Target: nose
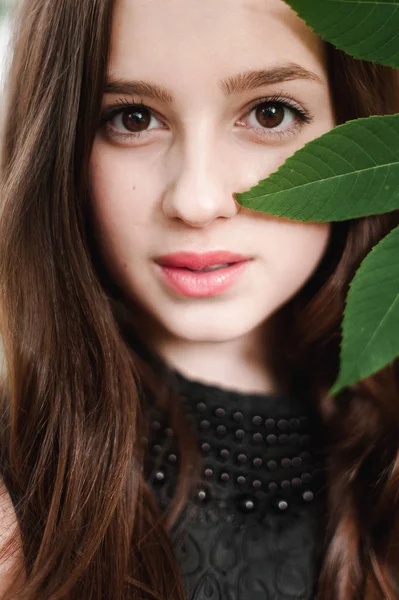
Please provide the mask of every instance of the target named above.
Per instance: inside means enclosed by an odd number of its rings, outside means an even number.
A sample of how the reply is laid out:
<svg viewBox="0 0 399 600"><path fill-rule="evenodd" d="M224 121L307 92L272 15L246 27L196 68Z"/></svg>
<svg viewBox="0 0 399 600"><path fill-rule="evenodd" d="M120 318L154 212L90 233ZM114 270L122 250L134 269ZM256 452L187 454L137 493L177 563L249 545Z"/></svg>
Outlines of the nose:
<svg viewBox="0 0 399 600"><path fill-rule="evenodd" d="M179 159L176 158L174 165L169 164L167 170L174 174L168 181L168 185L163 195L162 208L164 215L170 219L177 219L192 227L205 227L218 218L230 218L236 215L240 207L234 198L233 193L237 191L233 181L231 165L228 164L228 159L222 155L220 145L218 152L215 140L203 135L200 139L190 141L181 151Z"/></svg>

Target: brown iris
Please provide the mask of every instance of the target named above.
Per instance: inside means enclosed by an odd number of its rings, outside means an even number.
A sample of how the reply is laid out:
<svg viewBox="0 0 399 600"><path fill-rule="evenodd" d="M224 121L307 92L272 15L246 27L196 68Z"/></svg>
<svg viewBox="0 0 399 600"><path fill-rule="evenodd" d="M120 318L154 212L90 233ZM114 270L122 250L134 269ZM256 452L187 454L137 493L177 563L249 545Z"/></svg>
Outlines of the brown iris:
<svg viewBox="0 0 399 600"><path fill-rule="evenodd" d="M256 112L256 116L258 120L261 125L267 128L274 128L278 126L283 122L285 114L284 108L281 104L275 103L263 103L257 108Z"/></svg>
<svg viewBox="0 0 399 600"><path fill-rule="evenodd" d="M149 111L144 108L136 107L138 108L130 108L123 112L122 117L122 121L125 128L129 131L133 132L137 132L141 129L146 129L149 125L151 118Z"/></svg>

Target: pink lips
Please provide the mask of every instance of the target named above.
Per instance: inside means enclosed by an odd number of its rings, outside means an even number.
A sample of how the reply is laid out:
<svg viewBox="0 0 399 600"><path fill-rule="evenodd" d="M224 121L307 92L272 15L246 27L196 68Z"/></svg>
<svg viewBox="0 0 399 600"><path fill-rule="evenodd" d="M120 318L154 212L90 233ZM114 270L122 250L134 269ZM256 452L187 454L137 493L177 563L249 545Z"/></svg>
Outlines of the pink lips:
<svg viewBox="0 0 399 600"><path fill-rule="evenodd" d="M168 255L157 258L155 262L159 265L165 282L176 291L186 296L193 297L206 297L220 294L230 288L244 271L251 259L242 255L224 251L216 251L202 254L183 252ZM212 267L217 265L224 265L219 268L204 272L199 270Z"/></svg>

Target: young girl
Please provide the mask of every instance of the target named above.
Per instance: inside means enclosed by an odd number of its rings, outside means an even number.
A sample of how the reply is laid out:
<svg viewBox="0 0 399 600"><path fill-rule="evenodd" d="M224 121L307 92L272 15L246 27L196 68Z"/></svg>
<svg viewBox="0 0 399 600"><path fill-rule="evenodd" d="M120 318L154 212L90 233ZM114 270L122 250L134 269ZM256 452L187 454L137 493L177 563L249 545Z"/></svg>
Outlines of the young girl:
<svg viewBox="0 0 399 600"><path fill-rule="evenodd" d="M341 318L349 283L367 252L399 222L396 214L325 224L295 222L242 208L233 197L267 177L301 146L349 119L399 110L394 70L355 60L325 43L281 0L24 0L17 16L3 135L0 240L1 328L5 354L1 437L2 597L29 600L126 600L131 599L184 600L341 600L398 598L399 540L398 473L399 374L396 363L331 399L327 393L338 373Z"/></svg>

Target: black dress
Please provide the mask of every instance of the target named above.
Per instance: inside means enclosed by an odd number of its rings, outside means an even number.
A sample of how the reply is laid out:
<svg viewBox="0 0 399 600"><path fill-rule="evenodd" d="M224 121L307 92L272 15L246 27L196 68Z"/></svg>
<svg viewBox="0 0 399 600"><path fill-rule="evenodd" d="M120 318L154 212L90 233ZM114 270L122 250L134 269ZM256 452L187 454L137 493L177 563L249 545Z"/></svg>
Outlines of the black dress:
<svg viewBox="0 0 399 600"><path fill-rule="evenodd" d="M320 444L320 425L315 413L303 398L282 395L246 394L191 380L172 370L171 374L184 406L184 411L193 424L204 460L202 482L186 509L181 520L184 525L175 527L173 541L184 579L187 600L310 600L316 597L318 575L323 544L323 525L326 509L323 461L317 449ZM170 496L179 457L170 440L174 433L154 410L149 442L148 463L149 482L160 504L165 507ZM169 437L168 453L163 451Z"/></svg>

